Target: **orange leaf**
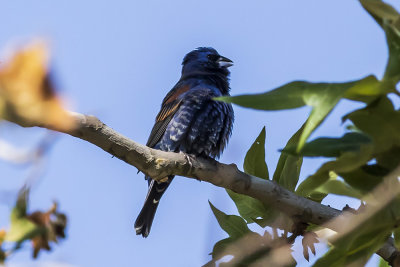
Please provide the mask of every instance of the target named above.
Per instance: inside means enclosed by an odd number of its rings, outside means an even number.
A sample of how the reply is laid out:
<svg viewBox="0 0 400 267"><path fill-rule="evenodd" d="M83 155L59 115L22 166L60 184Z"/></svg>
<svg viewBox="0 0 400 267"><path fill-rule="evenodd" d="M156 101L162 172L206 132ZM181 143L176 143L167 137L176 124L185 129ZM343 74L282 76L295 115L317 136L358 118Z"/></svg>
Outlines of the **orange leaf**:
<svg viewBox="0 0 400 267"><path fill-rule="evenodd" d="M47 126L64 131L73 128L74 123L66 110L62 107L60 99L57 97L48 74L47 64L48 58L47 47L42 43L35 43L16 53L10 61L4 64L0 70L0 117L24 126Z"/></svg>

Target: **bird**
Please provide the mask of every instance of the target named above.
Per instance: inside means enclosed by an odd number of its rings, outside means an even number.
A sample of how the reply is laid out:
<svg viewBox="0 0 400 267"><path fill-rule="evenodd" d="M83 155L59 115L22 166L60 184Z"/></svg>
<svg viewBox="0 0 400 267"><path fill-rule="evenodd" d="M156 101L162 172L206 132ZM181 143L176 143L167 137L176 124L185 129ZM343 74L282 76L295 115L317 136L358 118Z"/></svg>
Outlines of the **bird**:
<svg viewBox="0 0 400 267"><path fill-rule="evenodd" d="M218 159L225 148L232 133L234 114L231 104L214 100L215 97L228 96L230 90L229 81L230 71L227 69L233 65L233 61L219 54L213 47L200 47L185 55L182 64L181 77L174 87L170 90L162 101L161 108L157 116L146 145L151 148L171 152L181 152L188 156ZM145 237L149 235L156 211L161 198L175 177L172 175L161 179L159 183L148 176L144 176L148 183L148 192L143 206L134 224L136 234Z"/></svg>

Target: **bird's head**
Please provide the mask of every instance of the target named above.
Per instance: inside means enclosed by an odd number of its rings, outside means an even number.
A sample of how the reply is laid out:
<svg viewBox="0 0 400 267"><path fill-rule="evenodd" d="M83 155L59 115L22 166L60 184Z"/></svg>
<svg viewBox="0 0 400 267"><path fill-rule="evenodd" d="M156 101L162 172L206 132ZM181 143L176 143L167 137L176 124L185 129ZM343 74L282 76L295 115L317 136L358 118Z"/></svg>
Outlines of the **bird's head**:
<svg viewBox="0 0 400 267"><path fill-rule="evenodd" d="M222 56L213 48L209 47L199 47L186 55L183 60L182 65L183 65L182 72L183 75L189 75L193 73L220 74L228 76L230 72L229 73L228 67L232 66L233 64L232 60Z"/></svg>

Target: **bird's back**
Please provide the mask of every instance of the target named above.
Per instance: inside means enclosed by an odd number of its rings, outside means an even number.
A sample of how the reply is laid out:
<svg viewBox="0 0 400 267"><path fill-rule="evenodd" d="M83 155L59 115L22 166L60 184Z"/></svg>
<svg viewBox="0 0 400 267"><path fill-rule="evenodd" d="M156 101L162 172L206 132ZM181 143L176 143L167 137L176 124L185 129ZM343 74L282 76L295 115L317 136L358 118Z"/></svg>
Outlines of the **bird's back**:
<svg viewBox="0 0 400 267"><path fill-rule="evenodd" d="M222 95L220 91L214 86L207 83L196 80L191 83L190 81L183 85L190 88L178 96L180 103L179 108L169 122L163 135L155 148L166 151L179 151L197 156L213 157L211 158L219 157L226 145L227 141L231 134L234 116L233 115L233 110L230 104L224 103L212 99Z"/></svg>

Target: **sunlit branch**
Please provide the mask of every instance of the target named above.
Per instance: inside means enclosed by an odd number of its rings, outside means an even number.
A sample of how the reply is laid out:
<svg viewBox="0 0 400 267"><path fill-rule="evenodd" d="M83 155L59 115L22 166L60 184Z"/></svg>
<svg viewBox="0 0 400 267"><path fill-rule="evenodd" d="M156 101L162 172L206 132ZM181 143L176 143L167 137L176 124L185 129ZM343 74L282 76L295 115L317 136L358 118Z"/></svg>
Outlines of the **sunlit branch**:
<svg viewBox="0 0 400 267"><path fill-rule="evenodd" d="M159 181L169 175L177 175L209 182L217 186L232 190L238 193L250 196L276 208L287 215L300 221L320 225L324 224L341 214L341 211L299 196L271 181L248 175L240 171L234 163L229 165L201 158L192 158L180 153L166 152L149 148L134 141L118 133L103 123L95 117L72 112L70 114L76 123L75 130L61 130L63 132L87 141L97 146L116 157L137 168L144 173ZM377 253L391 264L400 257L398 252L393 244L393 240L389 239ZM339 231L336 224L330 224L331 229ZM54 129L51 125L41 126L45 128Z"/></svg>

